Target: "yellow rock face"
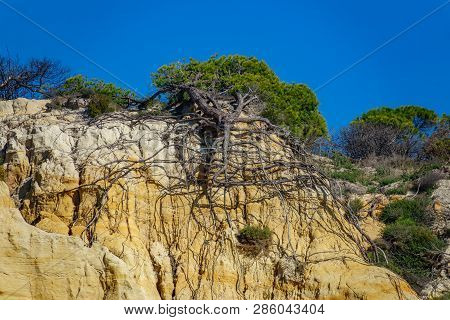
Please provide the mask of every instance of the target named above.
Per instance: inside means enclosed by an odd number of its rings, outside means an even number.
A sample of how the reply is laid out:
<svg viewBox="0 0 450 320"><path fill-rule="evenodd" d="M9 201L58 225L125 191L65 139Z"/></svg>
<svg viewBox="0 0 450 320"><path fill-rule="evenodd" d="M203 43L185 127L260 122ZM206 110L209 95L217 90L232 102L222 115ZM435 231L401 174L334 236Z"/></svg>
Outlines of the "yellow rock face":
<svg viewBox="0 0 450 320"><path fill-rule="evenodd" d="M1 202L0 213L0 299L158 299L159 295L153 286L143 287L132 277L129 266L123 261L114 255L104 246L96 244L91 248L87 248L81 239L58 234L45 232L26 223L17 209L4 206L5 202ZM0 194L9 193L6 185L0 182Z"/></svg>
<svg viewBox="0 0 450 320"><path fill-rule="evenodd" d="M10 197L9 190L5 182L1 181L0 182L0 208L4 208L6 209L11 208L15 208L15 206L14 202Z"/></svg>
<svg viewBox="0 0 450 320"><path fill-rule="evenodd" d="M367 247L367 243L355 227L347 221L341 208L313 190L299 189L292 199L283 202L277 195L268 196L266 190L253 186L228 189L226 195L219 189L215 198L208 201L192 187L186 187L183 194L169 195L166 190L171 181L168 175L182 175L178 166L166 165L129 173L120 179L108 190L95 229L95 240L92 249L86 246L87 233L85 229L95 214L93 207L98 204L99 196L92 187L77 188L91 184L102 185L104 170L116 159L174 158L175 150L165 148L160 133L166 131L165 124L154 121L138 127L122 122L114 122L98 127L89 125L77 114L63 114L55 112L44 113L36 120L22 114L0 116L0 120L7 128L9 142L7 151L9 185L13 194L21 190L20 212L12 207L5 184L0 186L0 236L4 249L0 249L0 297L36 299L316 299L416 299L416 294L405 281L388 270L370 265L364 259L360 249ZM244 225L267 225L273 233L268 247L252 250L240 244L236 236ZM34 153L20 152L26 145L33 147Z"/></svg>

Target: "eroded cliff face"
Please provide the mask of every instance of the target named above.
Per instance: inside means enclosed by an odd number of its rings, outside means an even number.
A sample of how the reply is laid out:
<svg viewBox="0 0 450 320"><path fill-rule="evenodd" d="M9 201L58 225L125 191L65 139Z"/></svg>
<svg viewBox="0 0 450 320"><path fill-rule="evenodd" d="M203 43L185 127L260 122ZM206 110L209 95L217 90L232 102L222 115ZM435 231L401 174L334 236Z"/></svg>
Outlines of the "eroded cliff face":
<svg viewBox="0 0 450 320"><path fill-rule="evenodd" d="M5 156L6 184L0 184L0 298L59 299L351 299L415 299L416 294L405 281L388 270L370 265L363 258L360 248L369 246L356 228L345 219L342 209L330 202L327 196L311 188L298 188L296 198L287 205L276 195L265 195L263 189L252 185L231 189L225 196L218 190L214 203L222 204L211 208L211 200L190 192L194 189L187 185L183 194L167 193L168 187L175 182L171 177L183 175L182 168L176 165L177 150L173 135L165 122L153 120L134 121L111 114L107 120L90 121L83 116L82 110L47 110L45 106L48 101L18 100L0 102L0 149ZM251 249L239 243L236 237L238 230L246 225L266 225L274 232L268 248L258 250ZM99 196L103 177L125 163L120 176L107 190L106 197ZM86 230L99 203L102 209L93 232L94 245L88 248ZM154 159L154 165L145 167L146 159Z"/></svg>
<svg viewBox="0 0 450 320"><path fill-rule="evenodd" d="M0 182L0 241L1 245L0 276L0 298L5 299L149 299L158 299L159 295L154 286L143 286L138 284L129 265L113 254L104 246L97 243L91 248L87 248L82 240L76 237L47 232L26 223L20 213L15 207L9 196L9 190L4 182Z"/></svg>

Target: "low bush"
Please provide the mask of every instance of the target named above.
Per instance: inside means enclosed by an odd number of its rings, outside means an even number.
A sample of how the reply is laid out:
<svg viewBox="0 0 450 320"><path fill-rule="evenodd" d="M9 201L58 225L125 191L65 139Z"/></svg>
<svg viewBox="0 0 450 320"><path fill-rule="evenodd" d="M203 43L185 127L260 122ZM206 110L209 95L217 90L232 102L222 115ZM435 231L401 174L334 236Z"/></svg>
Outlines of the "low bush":
<svg viewBox="0 0 450 320"><path fill-rule="evenodd" d="M121 88L112 83L107 83L101 80L93 79L89 79L81 75L77 75L67 79L61 88L56 93L53 104L56 108L61 107L58 103L58 98L63 97L71 99L83 98L89 101L87 108L88 113L91 117L95 117L99 115L117 110L121 107L126 107L130 98L136 98L135 94L129 90Z"/></svg>
<svg viewBox="0 0 450 320"><path fill-rule="evenodd" d="M402 185L396 188L390 189L384 192L385 195L403 195L407 193L408 191L408 187L404 184L402 184Z"/></svg>
<svg viewBox="0 0 450 320"><path fill-rule="evenodd" d="M90 101L87 107L87 111L90 117L96 117L102 114L112 112L115 110L113 101L111 97L107 95L100 94L96 94L92 96Z"/></svg>
<svg viewBox="0 0 450 320"><path fill-rule="evenodd" d="M354 169L354 166L350 159L347 157L338 152L334 151L331 158L333 161L333 163L336 168L353 169Z"/></svg>
<svg viewBox="0 0 450 320"><path fill-rule="evenodd" d="M450 300L450 291L448 291L444 293L440 296L433 299L434 300Z"/></svg>
<svg viewBox="0 0 450 320"><path fill-rule="evenodd" d="M381 215L381 219L385 224L394 223L399 220L410 219L416 223L420 223L425 224L427 221L427 216L426 209L430 202L428 198L420 197L411 199L406 199L394 201L387 205L383 210Z"/></svg>
<svg viewBox="0 0 450 320"><path fill-rule="evenodd" d="M436 129L426 142L424 146L422 151L425 158L437 160L445 162L450 162L450 119L449 115L444 114L439 121Z"/></svg>
<svg viewBox="0 0 450 320"><path fill-rule="evenodd" d="M373 186L369 186L367 190L367 193L373 194L378 192L378 191L377 187Z"/></svg>
<svg viewBox="0 0 450 320"><path fill-rule="evenodd" d="M356 214L359 213L364 206L364 205L361 199L357 198L354 199L350 201L349 202L348 206L352 213Z"/></svg>
<svg viewBox="0 0 450 320"><path fill-rule="evenodd" d="M107 83L101 80L95 79L89 79L81 75L77 75L67 79L63 85L56 94L62 96L79 96L83 98L90 98L95 95L104 95L110 97L115 103L120 105L124 99L129 98L135 98L135 94L130 90L124 89L119 87L112 83Z"/></svg>
<svg viewBox="0 0 450 320"><path fill-rule="evenodd" d="M445 161L450 161L450 139L447 135L447 137L437 138L434 137L430 138L424 148L424 152L426 156L432 159L439 159Z"/></svg>
<svg viewBox="0 0 450 320"><path fill-rule="evenodd" d="M383 232L383 239L389 243L387 254L390 261L388 266L408 280L414 283L420 280L429 278L432 272L432 268L435 260L440 256L436 253L444 247L444 242L437 237L430 229L423 225L419 225L411 219L403 219L387 225Z"/></svg>
<svg viewBox="0 0 450 320"><path fill-rule="evenodd" d="M438 238L426 224L428 216L426 210L430 200L423 197L400 200L391 203L383 209L381 220L387 224L382 234L383 241L382 243L386 252L389 262L386 266L403 277L414 285L431 278L434 264L439 259L440 251L444 248L445 242Z"/></svg>
<svg viewBox="0 0 450 320"><path fill-rule="evenodd" d="M390 169L386 166L378 166L376 169L376 176L383 176L390 175L391 173L391 169Z"/></svg>
<svg viewBox="0 0 450 320"><path fill-rule="evenodd" d="M403 180L409 180L411 181L416 180L426 175L433 170L441 168L444 164L439 162L427 162L422 164L412 172L408 174L405 174L402 176Z"/></svg>
<svg viewBox="0 0 450 320"><path fill-rule="evenodd" d="M6 179L6 173L4 167L3 169L3 165L0 164L0 181L5 181Z"/></svg>
<svg viewBox="0 0 450 320"><path fill-rule="evenodd" d="M335 171L331 173L331 177L335 179L345 180L353 183L360 182L364 184L366 182L362 171L358 169L351 169L353 170L349 170Z"/></svg>
<svg viewBox="0 0 450 320"><path fill-rule="evenodd" d="M378 180L380 186L385 186L396 182L400 180L399 178L392 176L387 176L385 177L380 177Z"/></svg>
<svg viewBox="0 0 450 320"><path fill-rule="evenodd" d="M254 245L263 244L269 241L270 239L272 234L271 230L267 227L261 227L248 225L241 229L237 237L240 243Z"/></svg>
<svg viewBox="0 0 450 320"><path fill-rule="evenodd" d="M376 172L376 173L373 178L374 181L378 182L378 183L381 187L384 186L388 185L401 180L402 179L401 177L394 174L393 174L391 169L385 166L380 166L382 167L377 167Z"/></svg>
<svg viewBox="0 0 450 320"><path fill-rule="evenodd" d="M443 174L437 171L429 171L423 176L417 180L414 184L414 189L418 191L419 192L427 192L433 189L439 180L444 178Z"/></svg>
<svg viewBox="0 0 450 320"><path fill-rule="evenodd" d="M417 166L416 160L407 157L396 155L387 157L380 157L372 156L360 161L361 165L365 167L371 167L376 168L376 174L380 175L384 175L391 174L392 169L406 169Z"/></svg>
<svg viewBox="0 0 450 320"><path fill-rule="evenodd" d="M0 156L0 181L6 181L6 172L3 166L4 162L4 158L1 154Z"/></svg>

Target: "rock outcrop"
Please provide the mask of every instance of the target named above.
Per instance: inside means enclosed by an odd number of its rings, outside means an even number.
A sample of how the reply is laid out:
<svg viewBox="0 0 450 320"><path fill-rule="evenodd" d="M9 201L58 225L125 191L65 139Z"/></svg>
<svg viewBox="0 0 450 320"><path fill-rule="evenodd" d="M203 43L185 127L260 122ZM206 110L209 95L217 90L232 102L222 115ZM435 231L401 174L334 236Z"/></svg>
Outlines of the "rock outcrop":
<svg viewBox="0 0 450 320"><path fill-rule="evenodd" d="M1 245L0 256L0 299L158 299L161 298L153 285L146 287L139 285L132 276L131 266L111 253L106 247L97 243L92 248L87 248L82 240L76 237L45 232L26 223L18 210L14 208L11 200L4 201L9 190L4 182L0 182L0 241Z"/></svg>
<svg viewBox="0 0 450 320"><path fill-rule="evenodd" d="M286 206L277 195L264 195L258 185L233 189L227 197L218 195L216 200L220 205L211 210L210 202L198 195L189 194L190 187L186 185L186 194L168 194L167 189L173 182L171 177L183 174L175 163L177 153L175 139L165 122L154 120L136 121L117 112L93 122L85 117L82 110L46 110L46 101L19 100L0 102L0 151L4 156L4 166L9 192L4 182L0 186L0 298L42 299L414 299L418 296L403 279L386 269L370 265L364 258L361 250L368 245L355 226L347 220L341 208L329 202L327 195L308 188L297 190L297 200ZM249 250L240 244L236 236L244 225L266 225L273 231L271 244L263 250ZM121 169L123 173L107 191L105 198L95 191L102 187L105 174ZM86 226L97 212L92 209L100 204L102 209L94 229L93 247L86 246ZM155 159L156 166L142 167L146 159Z"/></svg>

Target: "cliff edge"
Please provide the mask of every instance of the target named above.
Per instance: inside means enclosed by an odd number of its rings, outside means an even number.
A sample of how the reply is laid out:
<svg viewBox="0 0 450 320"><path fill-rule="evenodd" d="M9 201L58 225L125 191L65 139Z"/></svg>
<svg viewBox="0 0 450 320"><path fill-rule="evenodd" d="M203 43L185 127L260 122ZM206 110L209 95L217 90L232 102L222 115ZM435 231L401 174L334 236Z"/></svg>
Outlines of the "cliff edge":
<svg viewBox="0 0 450 320"><path fill-rule="evenodd" d="M249 185L232 188L225 193L219 188L215 199L208 199L190 185L176 187L184 192L170 192L184 171L177 162L180 152L177 146L177 124L139 116L139 111L116 112L95 120L86 117L83 110L49 109L46 100L19 99L0 102L0 151L3 156L4 182L0 182L0 298L19 299L416 299L417 295L403 279L390 271L370 264L362 252L370 246L354 224L350 223L341 207L331 201L327 192L305 185L292 190L288 201L280 194L269 194L259 185ZM239 241L239 230L248 225L265 225L271 230L271 240L262 247ZM203 147L194 141L190 148L201 151Z"/></svg>

